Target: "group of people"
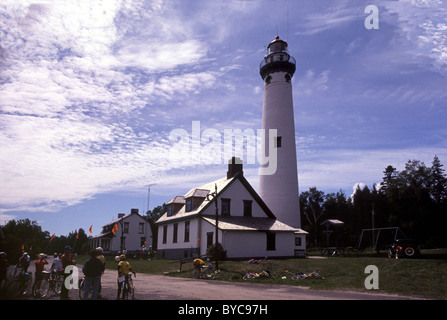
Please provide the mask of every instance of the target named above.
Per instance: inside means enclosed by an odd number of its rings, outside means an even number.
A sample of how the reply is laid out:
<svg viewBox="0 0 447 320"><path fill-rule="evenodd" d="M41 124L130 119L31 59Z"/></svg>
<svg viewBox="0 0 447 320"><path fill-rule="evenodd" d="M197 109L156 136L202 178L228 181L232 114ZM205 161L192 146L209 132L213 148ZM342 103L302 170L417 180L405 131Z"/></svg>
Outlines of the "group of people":
<svg viewBox="0 0 447 320"><path fill-rule="evenodd" d="M101 294L101 276L104 274L106 262L102 248L99 247L89 252L90 258L86 260L82 268L84 275L84 290L82 294L83 299L87 300L91 292L90 300L100 298ZM65 285L67 277L72 273L63 271L70 265L77 265L71 254L72 248L69 246L65 246L63 254L54 253L53 260L49 272L57 272L63 275L63 283L60 296L61 300L69 299L69 288ZM126 255L120 251L115 259L117 263L118 281L117 299L120 299L124 287L128 282L128 277L135 273L126 258ZM44 253L40 253L34 262L35 264L35 280L32 289L33 293L39 290L41 282L45 270L45 266L49 264ZM6 252L0 252L0 285L6 282L7 274L7 270L9 265ZM17 267L21 268L23 272L27 273L30 265L31 259L28 253L24 251L18 262Z"/></svg>
<svg viewBox="0 0 447 320"><path fill-rule="evenodd" d="M105 269L105 259L102 253L103 249L99 247L89 252L90 257L84 264L82 269L85 276L84 279L84 286L83 299L87 301L90 291L92 292L91 299L97 299L101 291L101 277ZM118 281L117 299L121 299L124 286L128 283L129 275L130 277L132 272L135 276L135 273L126 258L126 255L119 251L115 259L117 263Z"/></svg>

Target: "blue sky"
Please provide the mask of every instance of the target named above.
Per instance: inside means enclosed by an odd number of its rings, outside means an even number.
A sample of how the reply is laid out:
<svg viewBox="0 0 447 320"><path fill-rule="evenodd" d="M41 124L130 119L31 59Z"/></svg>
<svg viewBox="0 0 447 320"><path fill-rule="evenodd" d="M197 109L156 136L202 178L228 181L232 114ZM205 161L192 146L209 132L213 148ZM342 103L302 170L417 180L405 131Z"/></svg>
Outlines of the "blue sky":
<svg viewBox="0 0 447 320"><path fill-rule="evenodd" d="M328 193L343 189L348 196L358 182L370 186L381 181L384 168L390 164L400 170L409 159L421 160L429 165L436 154L445 165L447 157L446 130L447 108L447 4L445 0L349 1L238 0L222 1L165 0L135 1L106 0L102 1L35 1L5 0L0 5L0 218L2 224L11 219L31 218L52 234L63 235L80 228L88 229L91 224L96 235L101 226L115 218L119 212L129 213L131 208L147 209L147 185L151 183L150 209L192 188L226 175L226 164L186 163L173 151L176 144L168 138L174 129L183 129L191 133L193 121L200 121L201 130L213 129L223 133L225 129L260 129L262 114L262 80L259 75L259 66L268 44L278 35L289 42L289 50L298 62L293 84L299 180L301 192L313 186ZM379 29L367 30L364 25L366 5L375 4L379 10ZM245 175L256 189L258 182L258 165L245 165Z"/></svg>

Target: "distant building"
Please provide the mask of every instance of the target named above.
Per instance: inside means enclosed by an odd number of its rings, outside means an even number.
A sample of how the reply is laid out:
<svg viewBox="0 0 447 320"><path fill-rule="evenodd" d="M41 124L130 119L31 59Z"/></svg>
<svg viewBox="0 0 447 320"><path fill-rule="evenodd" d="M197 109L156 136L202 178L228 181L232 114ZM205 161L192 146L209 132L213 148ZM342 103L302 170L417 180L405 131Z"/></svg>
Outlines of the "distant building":
<svg viewBox="0 0 447 320"><path fill-rule="evenodd" d="M234 157L228 166L227 176L193 189L183 196L176 196L167 203L167 211L157 220L158 232L158 256L166 258L175 259L205 255L207 248L215 242L216 220L215 202L217 201L218 209L218 241L223 247L229 259L235 259L261 257L290 257L305 254L305 241L301 240L307 233L299 228L295 228L278 221L273 213L255 191L243 175L242 164L236 164ZM217 198L208 197L217 187Z"/></svg>
<svg viewBox="0 0 447 320"><path fill-rule="evenodd" d="M123 213L118 213L118 218L108 223L102 227L102 233L96 236L89 238L89 248L102 247L105 253L115 253L125 248L130 252L134 252L140 249L144 244L147 248L152 245L152 232L150 223L138 214L138 209L131 209L131 213L126 215Z"/></svg>

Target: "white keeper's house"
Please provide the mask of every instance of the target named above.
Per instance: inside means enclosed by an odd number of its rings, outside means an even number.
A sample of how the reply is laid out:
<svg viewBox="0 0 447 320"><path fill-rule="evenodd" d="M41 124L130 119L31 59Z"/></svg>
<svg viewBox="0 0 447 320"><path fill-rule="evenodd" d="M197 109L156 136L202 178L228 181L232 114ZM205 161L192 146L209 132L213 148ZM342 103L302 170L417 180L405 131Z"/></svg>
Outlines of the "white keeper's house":
<svg viewBox="0 0 447 320"><path fill-rule="evenodd" d="M206 254L207 248L215 242L216 222L216 213L215 204L217 200L218 214L218 241L226 252L227 259L237 259L271 257L291 257L305 255L305 237L307 232L290 226L277 220L274 214L267 206L243 175L242 164L237 164L234 157L228 166L227 176L220 179L192 189L183 196L176 196L167 203L167 211L157 220L158 232L158 256L173 259L202 256ZM217 186L217 197L209 197L215 190Z"/></svg>
<svg viewBox="0 0 447 320"><path fill-rule="evenodd" d="M89 249L100 247L102 247L105 253L115 253L121 250L125 249L130 252L138 251L144 244L147 248L152 245L152 230L149 222L142 217L138 212L138 209L132 209L130 214L119 213L117 219L111 221L103 226L101 234L89 238Z"/></svg>

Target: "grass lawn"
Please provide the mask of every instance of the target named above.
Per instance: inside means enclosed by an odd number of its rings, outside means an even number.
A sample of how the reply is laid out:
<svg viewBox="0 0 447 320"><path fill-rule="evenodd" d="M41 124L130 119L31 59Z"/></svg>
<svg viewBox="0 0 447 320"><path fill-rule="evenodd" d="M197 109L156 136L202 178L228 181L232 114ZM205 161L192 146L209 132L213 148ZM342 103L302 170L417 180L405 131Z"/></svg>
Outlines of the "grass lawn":
<svg viewBox="0 0 447 320"><path fill-rule="evenodd" d="M372 253L368 254L362 253L329 258L314 256L310 253L307 259L302 258L275 260L268 260L259 264L250 264L246 261L230 261L218 262L221 272L217 279L225 281L251 281L259 283L303 286L314 289L335 290L350 290L366 292L385 293L442 299L447 299L447 249L422 251L422 257L417 259L389 259L384 255L378 256ZM180 265L178 261L159 259L147 260L130 260L132 266L137 273L144 273L184 277L190 277L190 272L192 268L192 262L186 262L182 268L182 272L178 272ZM367 290L364 285L365 279L370 273L365 273L365 268L369 265L377 266L379 274L379 290ZM290 276L283 280L286 270L292 273L301 272L309 273L316 269L325 279L314 279L292 280ZM275 277L274 279L264 278L252 280L243 280L242 276L248 271L260 272L268 268ZM114 269L116 265L112 257L108 257L107 268Z"/></svg>

